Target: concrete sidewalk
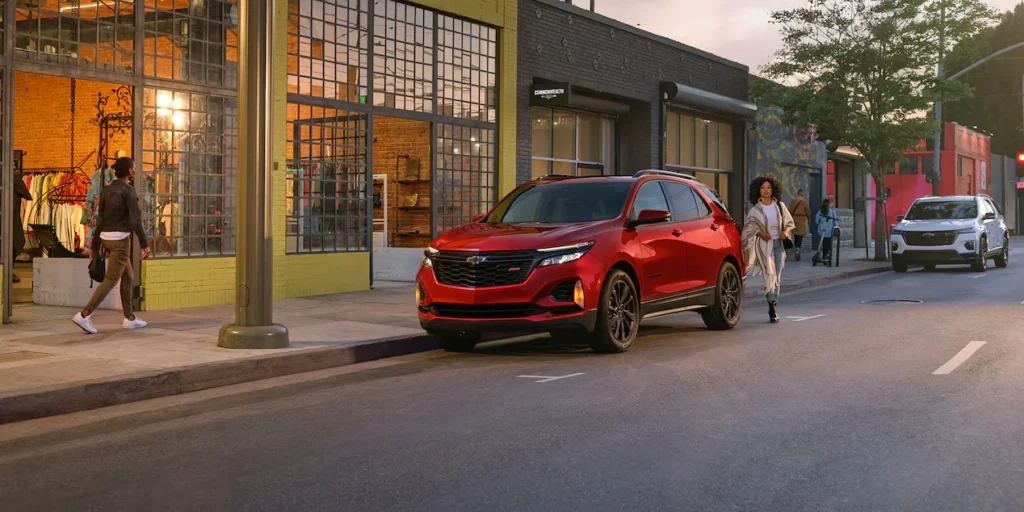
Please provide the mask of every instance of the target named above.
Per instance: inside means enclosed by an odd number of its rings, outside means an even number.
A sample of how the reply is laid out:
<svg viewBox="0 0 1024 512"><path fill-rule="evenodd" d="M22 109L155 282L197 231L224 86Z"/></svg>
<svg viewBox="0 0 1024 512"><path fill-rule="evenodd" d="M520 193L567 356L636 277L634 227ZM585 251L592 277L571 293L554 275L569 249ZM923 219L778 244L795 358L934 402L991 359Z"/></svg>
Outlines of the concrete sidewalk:
<svg viewBox="0 0 1024 512"><path fill-rule="evenodd" d="M102 333L88 337L69 321L74 309L36 306L15 306L15 324L0 327L0 423L50 416L280 376L435 349L438 345L418 327L411 284L378 283L372 291L318 297L278 300L275 304L275 320L289 327L292 347L275 351L231 350L216 347L219 328L233 319L233 306L144 313L140 315L150 326L140 331L122 331L118 313L105 311L96 314L96 324ZM885 271L889 266L873 263L851 261L838 268L812 267L809 262L790 261L783 275L784 291L826 284L837 280ZM747 297L755 297L760 294L761 279L753 276L747 284Z"/></svg>

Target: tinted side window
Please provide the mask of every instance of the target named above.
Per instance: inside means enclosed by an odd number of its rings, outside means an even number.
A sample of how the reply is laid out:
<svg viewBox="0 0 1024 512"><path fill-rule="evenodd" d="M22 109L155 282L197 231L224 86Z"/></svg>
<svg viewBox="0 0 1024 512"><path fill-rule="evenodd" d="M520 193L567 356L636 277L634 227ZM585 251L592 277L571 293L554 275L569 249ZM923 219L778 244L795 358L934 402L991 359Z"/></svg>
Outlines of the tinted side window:
<svg viewBox="0 0 1024 512"><path fill-rule="evenodd" d="M641 211L648 210L654 210L671 211L666 200L659 181L651 181L642 185L637 194L633 206L631 215L634 219Z"/></svg>
<svg viewBox="0 0 1024 512"><path fill-rule="evenodd" d="M993 201L989 200L984 201L988 204L989 211L990 211L997 214L997 215L1001 215L1001 213L999 209Z"/></svg>
<svg viewBox="0 0 1024 512"><path fill-rule="evenodd" d="M672 208L672 219L677 222L694 220L703 217L702 212L697 204L699 204L707 208L699 198L696 198L691 188L683 184L672 182L664 182L665 191Z"/></svg>

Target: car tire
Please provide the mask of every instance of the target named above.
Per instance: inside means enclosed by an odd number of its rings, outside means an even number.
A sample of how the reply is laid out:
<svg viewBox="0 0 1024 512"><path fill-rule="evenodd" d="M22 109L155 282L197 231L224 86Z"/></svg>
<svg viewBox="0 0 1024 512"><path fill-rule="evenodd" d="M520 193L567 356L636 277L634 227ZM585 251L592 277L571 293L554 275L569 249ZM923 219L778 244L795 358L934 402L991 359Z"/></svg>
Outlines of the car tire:
<svg viewBox="0 0 1024 512"><path fill-rule="evenodd" d="M594 351L600 353L619 353L626 352L635 340L639 330L640 316L640 300L635 286L628 274L614 268L606 277L599 300L598 317L595 330L592 334L589 344Z"/></svg>
<svg viewBox="0 0 1024 512"><path fill-rule="evenodd" d="M988 245L987 238L982 237L980 241L979 248L979 253L976 259L972 264L972 270L979 272L985 272L987 269L987 261Z"/></svg>
<svg viewBox="0 0 1024 512"><path fill-rule="evenodd" d="M462 332L434 331L432 330L427 333L437 339L442 349L449 352L469 352L482 340L482 334L478 332Z"/></svg>
<svg viewBox="0 0 1024 512"><path fill-rule="evenodd" d="M900 273L904 273L908 271L908 265L904 259L894 256L892 259L892 267L894 272Z"/></svg>
<svg viewBox="0 0 1024 512"><path fill-rule="evenodd" d="M930 264L928 265L924 265L923 267L925 271L930 272L935 271L936 269L936 265L932 265Z"/></svg>
<svg viewBox="0 0 1024 512"><path fill-rule="evenodd" d="M732 330L738 323L742 312L743 287L738 270L734 264L727 262L721 266L715 291L715 299L713 305L700 311L704 323L710 330Z"/></svg>
<svg viewBox="0 0 1024 512"><path fill-rule="evenodd" d="M995 261L996 267L1001 268L1005 268L1008 266L1009 258L1009 236L1004 237L1004 242L1003 247L999 255L995 257Z"/></svg>

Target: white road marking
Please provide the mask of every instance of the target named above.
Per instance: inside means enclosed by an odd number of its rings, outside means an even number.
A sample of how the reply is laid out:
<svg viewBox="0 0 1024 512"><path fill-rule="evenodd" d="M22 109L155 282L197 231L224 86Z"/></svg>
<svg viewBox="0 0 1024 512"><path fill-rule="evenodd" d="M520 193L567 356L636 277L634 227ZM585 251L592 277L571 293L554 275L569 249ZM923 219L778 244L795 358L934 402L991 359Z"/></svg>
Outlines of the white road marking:
<svg viewBox="0 0 1024 512"><path fill-rule="evenodd" d="M983 341L972 341L957 354L945 364L932 373L935 375L948 375L959 366L962 364L987 342Z"/></svg>
<svg viewBox="0 0 1024 512"><path fill-rule="evenodd" d="M817 315L804 317L796 316L789 316L786 318L794 320L796 322L800 322L813 319L820 318L826 316L825 314L821 314Z"/></svg>
<svg viewBox="0 0 1024 512"><path fill-rule="evenodd" d="M989 274L985 273L981 273L983 274L973 275L975 276L969 276L970 278L975 279L985 277Z"/></svg>
<svg viewBox="0 0 1024 512"><path fill-rule="evenodd" d="M548 376L526 375L521 375L517 376L518 378L541 379L534 382L538 383L543 383L563 379L584 375L586 373L576 373L562 376Z"/></svg>

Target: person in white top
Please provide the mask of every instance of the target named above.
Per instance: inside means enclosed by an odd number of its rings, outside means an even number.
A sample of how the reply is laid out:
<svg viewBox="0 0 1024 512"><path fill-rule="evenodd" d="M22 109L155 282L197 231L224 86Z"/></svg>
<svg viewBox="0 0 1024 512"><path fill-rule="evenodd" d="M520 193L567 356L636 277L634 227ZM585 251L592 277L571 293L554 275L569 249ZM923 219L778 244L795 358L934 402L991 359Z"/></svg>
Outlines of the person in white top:
<svg viewBox="0 0 1024 512"><path fill-rule="evenodd" d="M781 200L782 190L777 180L769 175L756 178L751 184L747 195L752 206L748 212L741 237L744 257L748 273L756 264L764 278L765 287L764 292L769 305L769 318L772 323L777 323L779 319L777 307L781 285L781 277L786 255L784 241L788 239L795 226L794 221L787 207Z"/></svg>

